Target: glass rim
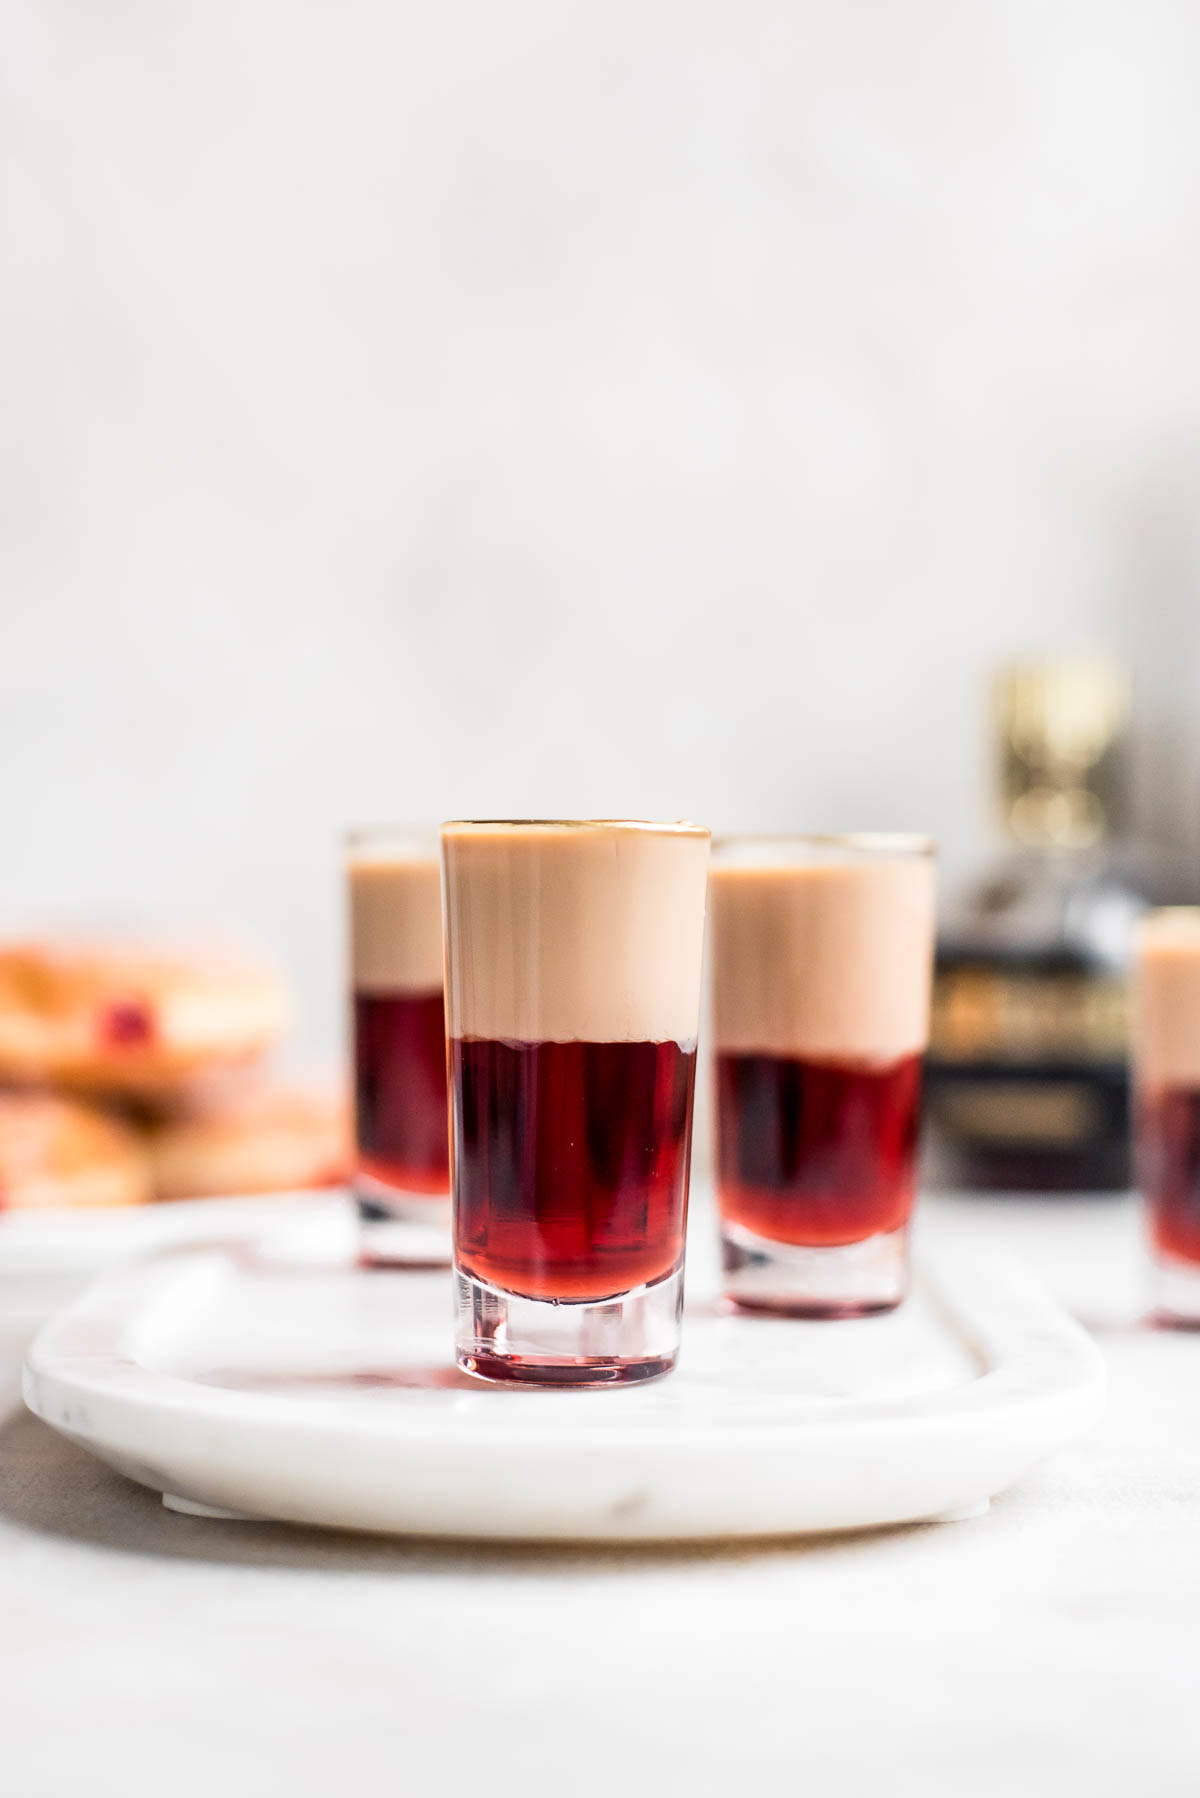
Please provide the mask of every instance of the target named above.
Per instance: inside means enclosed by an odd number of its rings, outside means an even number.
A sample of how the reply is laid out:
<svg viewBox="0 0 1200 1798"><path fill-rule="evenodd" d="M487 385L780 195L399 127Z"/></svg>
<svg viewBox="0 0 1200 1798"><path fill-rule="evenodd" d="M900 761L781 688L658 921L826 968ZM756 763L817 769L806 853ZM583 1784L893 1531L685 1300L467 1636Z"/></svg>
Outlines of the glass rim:
<svg viewBox="0 0 1200 1798"><path fill-rule="evenodd" d="M833 833L765 832L730 833L714 836L712 845L714 857L724 850L759 845L771 849L802 848L851 850L860 854L882 858L907 856L933 858L938 854L937 840L929 834L917 832L853 832Z"/></svg>
<svg viewBox="0 0 1200 1798"><path fill-rule="evenodd" d="M1168 927L1172 925L1189 926L1200 931L1200 904L1180 904L1146 908L1135 920L1135 932L1143 933L1159 925Z"/></svg>
<svg viewBox="0 0 1200 1798"><path fill-rule="evenodd" d="M346 859L353 860L356 854L368 857L373 852L385 851L390 848L397 851L410 853L414 859L418 856L436 860L439 854L439 827L435 824L410 824L397 823L369 826L357 826L341 831L340 844Z"/></svg>
<svg viewBox="0 0 1200 1798"><path fill-rule="evenodd" d="M542 830L548 831L581 830L641 832L652 834L712 838L711 828L685 820L661 821L623 818L486 818L445 820L440 827L442 832L467 831Z"/></svg>

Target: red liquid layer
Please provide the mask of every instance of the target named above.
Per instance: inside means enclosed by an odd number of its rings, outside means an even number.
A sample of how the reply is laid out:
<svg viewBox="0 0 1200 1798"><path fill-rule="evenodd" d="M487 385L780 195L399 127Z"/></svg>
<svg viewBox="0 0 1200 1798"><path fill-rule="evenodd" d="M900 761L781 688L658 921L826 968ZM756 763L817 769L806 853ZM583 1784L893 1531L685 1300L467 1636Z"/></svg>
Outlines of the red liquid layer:
<svg viewBox="0 0 1200 1798"><path fill-rule="evenodd" d="M492 1285L535 1299L595 1299L618 1295L672 1273L682 1260L687 1201L695 1053L674 1043L507 1042L467 1038L451 1041L456 1263L462 1270Z"/></svg>
<svg viewBox="0 0 1200 1798"><path fill-rule="evenodd" d="M908 1220L913 1204L922 1058L915 1054L883 1068L848 1066L763 1054L721 1054L717 1056L717 1126L719 1202L723 1218L760 1236L784 1244L812 1247L844 1245L898 1229Z"/></svg>
<svg viewBox="0 0 1200 1798"><path fill-rule="evenodd" d="M1155 1245L1166 1254L1200 1265L1200 1089L1170 1088L1141 1096L1138 1106L1138 1148L1139 1176L1149 1209L1150 1226Z"/></svg>
<svg viewBox="0 0 1200 1798"><path fill-rule="evenodd" d="M414 995L356 994L354 1005L355 1033L355 1088L357 1164L361 1172L384 1185L445 1198L449 1188L449 1157L444 1010L442 992Z"/></svg>

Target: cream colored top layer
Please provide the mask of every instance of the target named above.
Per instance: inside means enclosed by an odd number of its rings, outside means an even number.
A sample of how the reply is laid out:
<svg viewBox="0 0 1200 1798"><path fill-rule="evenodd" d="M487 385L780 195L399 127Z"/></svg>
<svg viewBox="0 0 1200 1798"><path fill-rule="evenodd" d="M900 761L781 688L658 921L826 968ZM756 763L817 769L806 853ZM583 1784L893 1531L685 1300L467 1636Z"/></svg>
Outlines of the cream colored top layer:
<svg viewBox="0 0 1200 1798"><path fill-rule="evenodd" d="M437 855L381 849L352 851L348 863L350 922L351 979L356 991L379 993L426 993L441 989L443 976L440 869Z"/></svg>
<svg viewBox="0 0 1200 1798"><path fill-rule="evenodd" d="M779 1054L827 1060L885 1064L922 1049L927 1045L935 919L935 869L929 856L915 855L765 864L740 861L713 865L711 884L714 1039L718 1051Z"/></svg>
<svg viewBox="0 0 1200 1798"><path fill-rule="evenodd" d="M709 834L698 827L528 824L506 825L454 824L443 828L447 928L446 943L448 1029L452 1035L523 1041L690 1041L697 1036Z"/></svg>
<svg viewBox="0 0 1200 1798"><path fill-rule="evenodd" d="M1132 1028L1134 1068L1138 1085L1144 1088L1175 1086L1200 1088L1200 912L1168 911L1145 918L1137 932L1133 987Z"/></svg>

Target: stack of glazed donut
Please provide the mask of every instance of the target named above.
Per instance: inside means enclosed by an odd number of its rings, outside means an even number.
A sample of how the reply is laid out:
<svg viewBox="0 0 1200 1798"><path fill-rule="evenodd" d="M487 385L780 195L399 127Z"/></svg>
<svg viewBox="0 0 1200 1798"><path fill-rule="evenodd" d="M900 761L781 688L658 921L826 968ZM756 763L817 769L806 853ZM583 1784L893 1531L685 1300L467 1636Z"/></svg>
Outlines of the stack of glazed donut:
<svg viewBox="0 0 1200 1798"><path fill-rule="evenodd" d="M260 1066L285 1029L289 1010L286 991L275 973L246 959L196 952L183 954L128 945L0 943L0 1209L133 1205L153 1201L331 1185L345 1177L348 1160L346 1105L331 1096L278 1085L265 1078Z"/></svg>

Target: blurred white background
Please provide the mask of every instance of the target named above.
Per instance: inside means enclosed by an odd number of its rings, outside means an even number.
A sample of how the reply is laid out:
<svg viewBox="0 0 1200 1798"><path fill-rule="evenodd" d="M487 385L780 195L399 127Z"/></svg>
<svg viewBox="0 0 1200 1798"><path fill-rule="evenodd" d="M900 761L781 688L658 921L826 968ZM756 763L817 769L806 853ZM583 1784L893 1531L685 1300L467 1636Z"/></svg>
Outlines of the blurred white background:
<svg viewBox="0 0 1200 1798"><path fill-rule="evenodd" d="M351 821L486 814L686 814L720 826L928 827L943 840L949 875L984 846L990 822L986 683L998 658L1103 643L1129 657L1139 678L1140 786L1145 823L1190 842L1200 811L1200 357L1200 9L1166 0L841 0L678 6L647 0L443 0L443 4L6 0L0 114L0 708L4 926L63 911L216 918L270 939L301 982L307 1051L331 1054L340 1024L337 832Z"/></svg>

